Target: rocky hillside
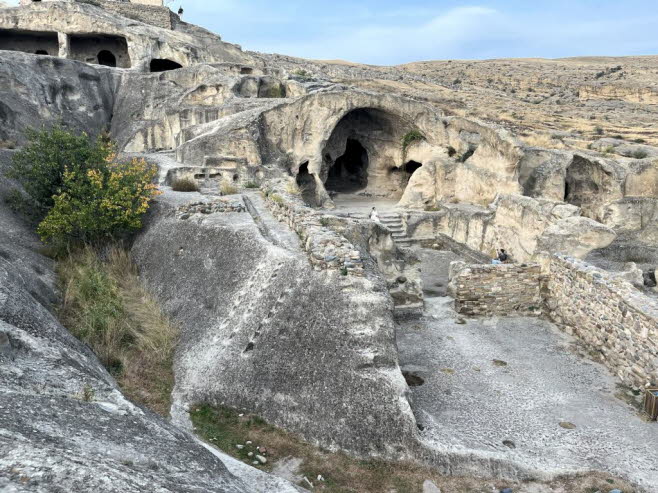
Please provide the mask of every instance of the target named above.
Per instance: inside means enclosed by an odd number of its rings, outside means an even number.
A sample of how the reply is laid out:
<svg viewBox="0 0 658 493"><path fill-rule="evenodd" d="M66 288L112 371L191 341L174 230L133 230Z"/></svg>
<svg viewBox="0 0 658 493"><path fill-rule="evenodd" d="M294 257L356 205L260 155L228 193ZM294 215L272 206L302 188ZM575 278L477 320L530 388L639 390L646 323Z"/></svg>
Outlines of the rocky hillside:
<svg viewBox="0 0 658 493"><path fill-rule="evenodd" d="M471 117L500 124L517 133L530 144L551 147L584 147L603 136L620 136L629 141L640 139L658 145L656 120L658 97L658 57L588 57L550 60L546 59L507 59L475 61L452 60L419 62L393 67L366 66L339 61L310 61L274 55L266 58L291 70L304 70L314 75L326 74L333 79L368 89L400 93L429 102L456 115Z"/></svg>

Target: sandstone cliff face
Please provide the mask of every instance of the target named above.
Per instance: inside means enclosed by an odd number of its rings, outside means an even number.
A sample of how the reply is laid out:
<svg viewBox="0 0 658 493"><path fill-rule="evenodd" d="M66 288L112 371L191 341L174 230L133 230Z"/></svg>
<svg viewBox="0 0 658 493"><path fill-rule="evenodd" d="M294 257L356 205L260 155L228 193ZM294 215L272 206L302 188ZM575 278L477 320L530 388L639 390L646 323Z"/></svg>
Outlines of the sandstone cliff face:
<svg viewBox="0 0 658 493"><path fill-rule="evenodd" d="M176 357L176 385L172 410L175 421L185 426L188 406L202 401L249 410L324 447L372 456L405 457L415 442L415 421L406 398L407 387L397 363L391 301L384 282L375 271L363 277L343 276L337 271L314 272L294 235L289 243L273 240L290 234L260 206L256 205L261 231L249 213L195 214L185 219L173 209L187 199L174 195L164 198L145 232L137 240L133 252L147 283L183 328L182 341Z"/></svg>

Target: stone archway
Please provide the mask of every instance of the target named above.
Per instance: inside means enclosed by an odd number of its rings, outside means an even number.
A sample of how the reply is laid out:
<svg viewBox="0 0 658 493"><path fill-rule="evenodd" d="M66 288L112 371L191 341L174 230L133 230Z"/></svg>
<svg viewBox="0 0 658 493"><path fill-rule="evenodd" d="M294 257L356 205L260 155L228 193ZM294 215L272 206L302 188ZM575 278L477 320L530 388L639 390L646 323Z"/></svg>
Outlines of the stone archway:
<svg viewBox="0 0 658 493"><path fill-rule="evenodd" d="M398 199L402 194L400 179L391 174L389 170L403 166L404 155L402 143L405 135L416 127L392 112L376 108L357 108L346 113L335 125L321 151L321 165L319 170L310 169L311 173L315 172L323 186L318 187L318 194L357 194L380 199ZM326 198L319 202L328 202Z"/></svg>

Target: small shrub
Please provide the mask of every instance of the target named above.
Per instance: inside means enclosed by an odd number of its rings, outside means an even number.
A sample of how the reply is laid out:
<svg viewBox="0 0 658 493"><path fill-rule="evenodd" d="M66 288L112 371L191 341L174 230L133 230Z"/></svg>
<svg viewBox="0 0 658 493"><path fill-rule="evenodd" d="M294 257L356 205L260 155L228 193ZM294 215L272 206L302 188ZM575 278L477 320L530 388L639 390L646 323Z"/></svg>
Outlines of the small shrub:
<svg viewBox="0 0 658 493"><path fill-rule="evenodd" d="M86 134L75 135L61 126L56 126L48 130L27 130L27 144L18 152L13 157L8 176L17 180L24 188L36 213L43 218L54 205L54 197L62 192L66 185L64 182L66 173L80 175L103 167L112 154L112 147L100 139L93 140Z"/></svg>
<svg viewBox="0 0 658 493"><path fill-rule="evenodd" d="M323 218L320 218L320 224L324 227L328 227L331 223L330 219L325 217L321 217Z"/></svg>
<svg viewBox="0 0 658 493"><path fill-rule="evenodd" d="M65 166L60 192L53 196L53 206L36 230L43 240L54 244L65 245L71 243L92 243L119 236L125 233L141 228L143 215L148 209L151 200L159 193L153 181L157 173L157 168L142 159L134 159L127 163L113 162L112 155L104 164L92 169L71 169Z"/></svg>
<svg viewBox="0 0 658 493"><path fill-rule="evenodd" d="M85 384L82 390L81 395L82 400L86 402L91 402L94 400L95 396L95 392L93 388L88 384Z"/></svg>
<svg viewBox="0 0 658 493"><path fill-rule="evenodd" d="M222 182L220 185L220 193L223 195L233 195L238 193L238 189L234 186L231 184L227 182Z"/></svg>
<svg viewBox="0 0 658 493"><path fill-rule="evenodd" d="M313 75L308 72L302 69L298 69L293 72L293 76L303 81L308 81L313 80Z"/></svg>
<svg viewBox="0 0 658 493"><path fill-rule="evenodd" d="M596 128L595 126L594 133L597 135L603 135L604 131L602 127L597 126Z"/></svg>
<svg viewBox="0 0 658 493"><path fill-rule="evenodd" d="M343 276L347 276L348 274L348 269L346 267L342 267L340 271L341 275Z"/></svg>
<svg viewBox="0 0 658 493"><path fill-rule="evenodd" d="M172 184L172 190L179 192L195 192L200 191L196 181L192 179L186 178L181 179L176 179Z"/></svg>
<svg viewBox="0 0 658 493"><path fill-rule="evenodd" d="M248 189L256 189L260 188L258 184L250 181L245 184L245 188Z"/></svg>
<svg viewBox="0 0 658 493"><path fill-rule="evenodd" d="M271 199L273 201L278 204L283 204L284 202L284 200L282 196L278 194L274 193L269 196Z"/></svg>
<svg viewBox="0 0 658 493"><path fill-rule="evenodd" d="M415 129L408 132L403 136L402 143L402 148L403 152L407 150L410 146L416 142L420 141L425 140L425 136L418 130Z"/></svg>
<svg viewBox="0 0 658 493"><path fill-rule="evenodd" d="M615 152L615 147L613 146L609 146L603 151L607 154L614 154Z"/></svg>
<svg viewBox="0 0 658 493"><path fill-rule="evenodd" d="M641 150L637 150L632 153L632 157L636 159L643 159L647 157L648 155L649 154L645 151Z"/></svg>
<svg viewBox="0 0 658 493"><path fill-rule="evenodd" d="M633 140L634 143L639 144L645 144L646 142L646 140L642 138L637 138Z"/></svg>

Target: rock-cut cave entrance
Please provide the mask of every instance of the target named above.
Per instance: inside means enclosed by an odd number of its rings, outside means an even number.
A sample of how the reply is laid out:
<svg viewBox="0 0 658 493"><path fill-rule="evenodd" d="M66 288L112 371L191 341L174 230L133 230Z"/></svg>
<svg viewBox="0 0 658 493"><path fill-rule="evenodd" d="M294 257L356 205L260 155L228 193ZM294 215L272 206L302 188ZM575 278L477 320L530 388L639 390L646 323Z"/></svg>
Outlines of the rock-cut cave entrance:
<svg viewBox="0 0 658 493"><path fill-rule="evenodd" d="M345 151L335 162L329 170L325 186L327 190L342 193L353 193L364 189L368 184L368 162L369 164L368 152L358 140L349 138L347 141Z"/></svg>
<svg viewBox="0 0 658 493"><path fill-rule="evenodd" d="M183 68L182 65L172 60L166 59L152 59L150 63L150 72L162 72L180 69Z"/></svg>

